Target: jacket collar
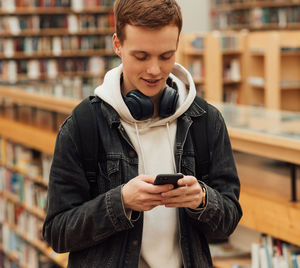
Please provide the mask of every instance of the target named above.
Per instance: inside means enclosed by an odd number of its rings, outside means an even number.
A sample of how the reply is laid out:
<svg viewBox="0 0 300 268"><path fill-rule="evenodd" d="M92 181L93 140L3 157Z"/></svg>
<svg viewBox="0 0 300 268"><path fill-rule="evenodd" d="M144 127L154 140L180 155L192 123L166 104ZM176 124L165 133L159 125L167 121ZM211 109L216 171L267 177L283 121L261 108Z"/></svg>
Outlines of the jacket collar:
<svg viewBox="0 0 300 268"><path fill-rule="evenodd" d="M204 107L203 107L200 105L194 100L190 107L189 108L184 114L185 115L191 117L197 117L201 116L206 113L207 113L207 112ZM197 96L194 98L198 98Z"/></svg>

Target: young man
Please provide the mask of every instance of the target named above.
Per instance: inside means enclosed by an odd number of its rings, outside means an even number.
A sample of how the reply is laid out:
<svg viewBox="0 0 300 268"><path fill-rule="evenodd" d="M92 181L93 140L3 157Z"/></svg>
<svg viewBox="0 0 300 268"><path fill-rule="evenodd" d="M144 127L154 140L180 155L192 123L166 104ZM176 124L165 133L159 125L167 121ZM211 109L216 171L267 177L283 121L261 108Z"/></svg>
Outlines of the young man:
<svg viewBox="0 0 300 268"><path fill-rule="evenodd" d="M62 125L58 134L49 183L47 215L44 225L43 234L47 242L58 252L70 252L68 267L132 267L150 268L213 267L206 239L222 239L233 232L242 214L241 208L238 201L240 185L225 124L219 112L209 104L205 110L195 102L196 91L191 75L181 66L175 63L175 53L177 49L182 23L180 8L175 0L116 0L114 8L116 23L116 32L113 37L113 45L116 53L122 60L122 64L106 74L103 84L94 90L96 97L92 102L95 109L104 153L99 158L99 168L97 180L99 194L94 198L90 196L90 187L83 168L82 158L76 144L74 121L71 115ZM197 178L196 169L195 150L197 139L193 139L190 130L195 119L204 116L207 112L207 132L210 155L209 175ZM154 185L155 176L160 173L178 173L185 175L178 182L179 187L175 188L170 184L162 185Z"/></svg>

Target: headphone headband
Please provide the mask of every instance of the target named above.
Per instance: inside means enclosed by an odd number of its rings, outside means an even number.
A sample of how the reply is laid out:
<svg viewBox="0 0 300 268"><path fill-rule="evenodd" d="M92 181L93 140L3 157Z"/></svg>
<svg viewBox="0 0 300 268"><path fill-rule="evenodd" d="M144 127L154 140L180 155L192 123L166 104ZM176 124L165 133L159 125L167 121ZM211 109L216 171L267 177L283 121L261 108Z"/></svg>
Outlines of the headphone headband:
<svg viewBox="0 0 300 268"><path fill-rule="evenodd" d="M129 109L132 116L137 120L145 120L151 118L153 115L154 110L154 106L151 99L147 96L137 89L127 92L126 96L123 96L124 101ZM160 100L159 111L159 116L164 118L169 116L175 113L176 109L176 105L179 97L178 92L178 88L175 82L169 77L166 81L167 85L163 92ZM123 83L123 74L121 74L120 83Z"/></svg>

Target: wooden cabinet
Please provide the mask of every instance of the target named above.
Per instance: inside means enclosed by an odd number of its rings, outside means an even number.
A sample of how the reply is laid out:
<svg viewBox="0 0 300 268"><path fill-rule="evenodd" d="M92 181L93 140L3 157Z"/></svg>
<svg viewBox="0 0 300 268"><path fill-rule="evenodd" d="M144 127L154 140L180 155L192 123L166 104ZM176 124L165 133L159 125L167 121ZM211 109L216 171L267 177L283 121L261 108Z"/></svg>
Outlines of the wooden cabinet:
<svg viewBox="0 0 300 268"><path fill-rule="evenodd" d="M214 103L223 115L227 126L241 183L240 203L243 209L243 216L241 220L240 225L300 247L300 231L298 223L300 219L300 207L299 198L300 186L299 182L300 176L299 172L300 156L300 113L272 110L260 107ZM217 261L215 267L226 267L226 261ZM230 263L244 263L239 260L229 260Z"/></svg>
<svg viewBox="0 0 300 268"><path fill-rule="evenodd" d="M300 111L300 32L296 31L275 31L273 32L258 32L249 34L247 38L247 46L245 58L247 63L246 74L246 85L243 98L243 103L251 105L261 105L270 109L276 109L296 111Z"/></svg>
<svg viewBox="0 0 300 268"><path fill-rule="evenodd" d="M206 56L205 52L206 42L206 34L189 33L191 34L182 34L180 39L178 52L176 54L176 61L183 65L190 72L192 76L197 90L197 94L204 96L205 92L204 86L205 82L205 72L206 74L205 66L205 62Z"/></svg>
<svg viewBox="0 0 300 268"><path fill-rule="evenodd" d="M294 111L300 111L300 31L276 31L254 32L228 32L224 33L215 31L210 33L202 34L187 34L182 36L181 46L179 52L178 61L184 65L192 74L199 93L209 101L221 101L248 105L263 106L269 109L274 109ZM201 40L202 45L201 49L193 47L198 42L197 40Z"/></svg>
<svg viewBox="0 0 300 268"><path fill-rule="evenodd" d="M284 0L286 1L278 0L273 1L267 0L214 0L212 4L211 13L212 23L213 29L222 30L235 30L248 29L252 31L261 30L300 29L300 20L299 16L300 8L300 1L296 0Z"/></svg>
<svg viewBox="0 0 300 268"><path fill-rule="evenodd" d="M179 53L178 61L184 65L191 73L193 77L199 94L203 96L210 101L223 101L236 103L240 103L240 95L244 85L244 72L245 68L244 57L246 34L242 33L232 32L223 33L219 32L211 32L213 33L199 34L187 34L182 37Z"/></svg>

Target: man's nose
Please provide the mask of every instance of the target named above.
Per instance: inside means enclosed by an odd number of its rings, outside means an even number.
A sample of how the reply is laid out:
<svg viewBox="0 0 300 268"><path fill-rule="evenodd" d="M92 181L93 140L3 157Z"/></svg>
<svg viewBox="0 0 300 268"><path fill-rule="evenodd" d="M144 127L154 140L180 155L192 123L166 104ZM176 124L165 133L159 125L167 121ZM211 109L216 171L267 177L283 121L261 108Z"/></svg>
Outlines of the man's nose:
<svg viewBox="0 0 300 268"><path fill-rule="evenodd" d="M158 60L152 60L147 67L147 73L152 75L155 76L160 74L160 66Z"/></svg>

